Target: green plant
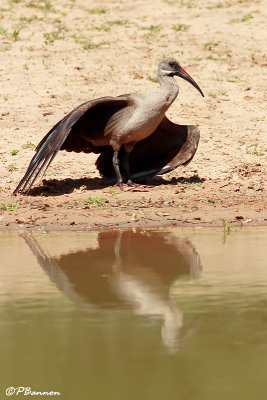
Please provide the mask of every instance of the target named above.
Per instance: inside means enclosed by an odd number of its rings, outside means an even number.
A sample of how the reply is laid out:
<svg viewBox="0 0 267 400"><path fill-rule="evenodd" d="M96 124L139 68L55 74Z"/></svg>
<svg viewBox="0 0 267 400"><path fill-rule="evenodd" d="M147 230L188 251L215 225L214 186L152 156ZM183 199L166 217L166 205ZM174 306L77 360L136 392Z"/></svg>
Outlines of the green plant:
<svg viewBox="0 0 267 400"><path fill-rule="evenodd" d="M227 223L225 219L223 217L222 221L222 225L224 230L224 234L225 233L229 234L230 232L230 228Z"/></svg>
<svg viewBox="0 0 267 400"><path fill-rule="evenodd" d="M95 9L91 9L88 11L92 14L103 14L107 12L108 11L104 8L99 8Z"/></svg>
<svg viewBox="0 0 267 400"><path fill-rule="evenodd" d="M11 171L10 172L18 170L17 166L14 164L9 164L11 165L8 165L7 169L9 170L7 171Z"/></svg>
<svg viewBox="0 0 267 400"><path fill-rule="evenodd" d="M177 25L173 25L172 28L175 31L184 31L188 30L191 25L181 24Z"/></svg>
<svg viewBox="0 0 267 400"><path fill-rule="evenodd" d="M21 30L24 28L24 25L22 24L20 25L16 28L13 30L15 31L13 31L11 36L14 41L17 41Z"/></svg>
<svg viewBox="0 0 267 400"><path fill-rule="evenodd" d="M93 26L93 27L89 29L93 30L102 31L109 32L110 30L110 28L108 27L103 27Z"/></svg>
<svg viewBox="0 0 267 400"><path fill-rule="evenodd" d="M209 91L208 96L216 98L216 97L221 95L222 96L227 95L227 92L223 90L221 92L213 93L215 92L210 92Z"/></svg>
<svg viewBox="0 0 267 400"><path fill-rule="evenodd" d="M20 150L15 149L11 151L10 154L13 155L17 155L19 151Z"/></svg>
<svg viewBox="0 0 267 400"><path fill-rule="evenodd" d="M148 76L148 80L149 80L155 83L156 82L158 81L156 77L154 77Z"/></svg>
<svg viewBox="0 0 267 400"><path fill-rule="evenodd" d="M82 45L84 50L88 50L97 48L100 45L94 44L93 44L87 39L80 38L82 39L77 38L79 39L75 39L75 43L81 44Z"/></svg>
<svg viewBox="0 0 267 400"><path fill-rule="evenodd" d="M213 6L207 7L211 9L212 8L222 8L227 7L227 6L220 3L217 4Z"/></svg>
<svg viewBox="0 0 267 400"><path fill-rule="evenodd" d="M38 15L34 15L30 17L21 16L20 19L20 21L24 23L30 23L34 21L42 21L43 19L43 18L36 16Z"/></svg>
<svg viewBox="0 0 267 400"><path fill-rule="evenodd" d="M218 46L219 44L215 42L216 43L212 42L208 42L204 44L204 49L211 51L213 48Z"/></svg>
<svg viewBox="0 0 267 400"><path fill-rule="evenodd" d="M247 13L249 14L245 14L242 18L237 18L233 20L232 21L232 22L239 23L245 22L250 19L254 18L252 14L251 13Z"/></svg>
<svg viewBox="0 0 267 400"><path fill-rule="evenodd" d="M45 43L46 45L50 44L50 45L54 44L55 39L56 40L58 40L62 39L62 35L61 37L58 32L51 32L47 33L43 33L43 35L45 39Z"/></svg>
<svg viewBox="0 0 267 400"><path fill-rule="evenodd" d="M11 202L9 203L0 203L0 209L6 211L16 211L19 206L18 202Z"/></svg>
<svg viewBox="0 0 267 400"><path fill-rule="evenodd" d="M200 181L195 181L191 178L189 179L179 178L178 181L181 185L182 186L186 189L192 189L193 187L200 186L204 183Z"/></svg>
<svg viewBox="0 0 267 400"><path fill-rule="evenodd" d="M53 9L51 2L51 0L31 0L27 5L28 7L37 8L43 11L52 11Z"/></svg>
<svg viewBox="0 0 267 400"><path fill-rule="evenodd" d="M115 20L113 21L108 21L107 23L110 25L124 25L129 21L125 20Z"/></svg>
<svg viewBox="0 0 267 400"><path fill-rule="evenodd" d="M152 25L149 27L145 29L147 29L151 32L154 32L155 33L160 31L161 29L161 25Z"/></svg>
<svg viewBox="0 0 267 400"><path fill-rule="evenodd" d="M22 145L23 150L24 149L29 148L33 148L36 146L34 144L29 141L26 142L26 143Z"/></svg>
<svg viewBox="0 0 267 400"><path fill-rule="evenodd" d="M137 221L137 217L136 213L133 213L131 217L131 221L136 222Z"/></svg>
<svg viewBox="0 0 267 400"><path fill-rule="evenodd" d="M163 217L169 216L170 214L165 212L161 212L160 211L156 212L156 215Z"/></svg>
<svg viewBox="0 0 267 400"><path fill-rule="evenodd" d="M42 225L39 229L38 227L38 232L39 230L42 235L46 235L47 233L44 226Z"/></svg>
<svg viewBox="0 0 267 400"><path fill-rule="evenodd" d="M6 35L7 31L7 30L0 27L0 35L4 35L2 36Z"/></svg>
<svg viewBox="0 0 267 400"><path fill-rule="evenodd" d="M246 152L247 154L251 154L259 156L265 155L263 154L267 151L266 150L264 147L260 146L259 145L257 142L256 144L252 146L247 148Z"/></svg>
<svg viewBox="0 0 267 400"><path fill-rule="evenodd" d="M96 197L96 198L89 197L88 200L83 201L83 204L91 204L102 205L109 202L106 198L100 198Z"/></svg>
<svg viewBox="0 0 267 400"><path fill-rule="evenodd" d="M124 207L130 205L130 202L128 201L118 201L117 204L122 207Z"/></svg>

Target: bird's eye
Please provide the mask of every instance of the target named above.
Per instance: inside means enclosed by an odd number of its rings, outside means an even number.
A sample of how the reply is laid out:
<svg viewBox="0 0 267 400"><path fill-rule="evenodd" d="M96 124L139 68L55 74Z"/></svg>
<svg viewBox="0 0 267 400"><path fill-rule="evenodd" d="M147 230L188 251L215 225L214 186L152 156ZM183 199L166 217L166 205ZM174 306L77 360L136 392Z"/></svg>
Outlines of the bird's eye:
<svg viewBox="0 0 267 400"><path fill-rule="evenodd" d="M173 69L174 68L176 67L176 63L174 62L170 62L169 66L170 65Z"/></svg>

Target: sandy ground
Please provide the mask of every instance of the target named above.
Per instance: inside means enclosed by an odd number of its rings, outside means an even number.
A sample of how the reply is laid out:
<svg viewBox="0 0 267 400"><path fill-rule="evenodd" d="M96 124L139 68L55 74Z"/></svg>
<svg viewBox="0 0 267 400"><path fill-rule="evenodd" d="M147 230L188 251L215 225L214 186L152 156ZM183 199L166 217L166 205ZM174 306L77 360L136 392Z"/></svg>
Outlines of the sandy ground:
<svg viewBox="0 0 267 400"><path fill-rule="evenodd" d="M45 230L56 229L92 229L119 226L138 226L172 224L195 225L267 224L266 174L267 170L266 103L267 36L266 32L267 4L264 0L137 0L133 1L35 0L0 0L0 78L1 82L0 105L0 164L0 229L28 228ZM23 175L34 152L34 147L51 127L67 113L79 104L93 98L132 92L155 90L159 86L155 81L157 64L165 56L175 56L205 92L204 100L195 89L186 82L179 79L180 92L178 98L168 111L167 116L176 123L199 125L201 136L199 147L194 159L187 167L178 169L169 174L148 180L154 187L138 191L105 186L94 166L96 156L60 152L49 169L43 182L39 181L35 195L13 197L12 192Z"/></svg>

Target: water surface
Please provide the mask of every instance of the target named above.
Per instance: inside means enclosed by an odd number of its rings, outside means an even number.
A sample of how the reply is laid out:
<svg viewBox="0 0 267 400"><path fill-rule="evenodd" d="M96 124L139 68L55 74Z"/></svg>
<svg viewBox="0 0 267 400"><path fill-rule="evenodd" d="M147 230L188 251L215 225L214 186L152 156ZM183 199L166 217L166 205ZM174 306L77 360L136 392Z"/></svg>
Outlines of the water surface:
<svg viewBox="0 0 267 400"><path fill-rule="evenodd" d="M171 399L235 399L267 398L267 364L267 228L238 229L225 236L221 230L197 228L189 230L163 228L158 230L112 232L72 232L34 233L0 232L0 239L0 397L4 398L7 387L30 387L36 391L59 391L62 399Z"/></svg>

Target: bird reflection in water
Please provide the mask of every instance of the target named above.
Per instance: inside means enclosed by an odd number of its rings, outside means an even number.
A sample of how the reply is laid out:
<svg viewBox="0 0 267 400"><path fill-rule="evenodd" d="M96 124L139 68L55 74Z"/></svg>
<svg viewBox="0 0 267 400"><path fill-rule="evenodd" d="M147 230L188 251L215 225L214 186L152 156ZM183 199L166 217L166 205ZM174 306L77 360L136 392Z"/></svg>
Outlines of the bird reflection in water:
<svg viewBox="0 0 267 400"><path fill-rule="evenodd" d="M139 315L152 316L160 316L163 321L161 329L163 344L171 349L177 347L179 339L179 333L183 325L183 314L170 295L171 286L180 277L186 275L195 278L201 274L201 265L199 256L190 242L186 239L181 239L167 232L149 231L121 231L99 232L98 237L98 248L89 248L75 252L71 251L58 257L52 257L42 249L40 240L28 233L23 234L24 239L36 257L39 263L59 289L65 293L77 304L89 310L94 309L114 310L128 309Z"/></svg>

